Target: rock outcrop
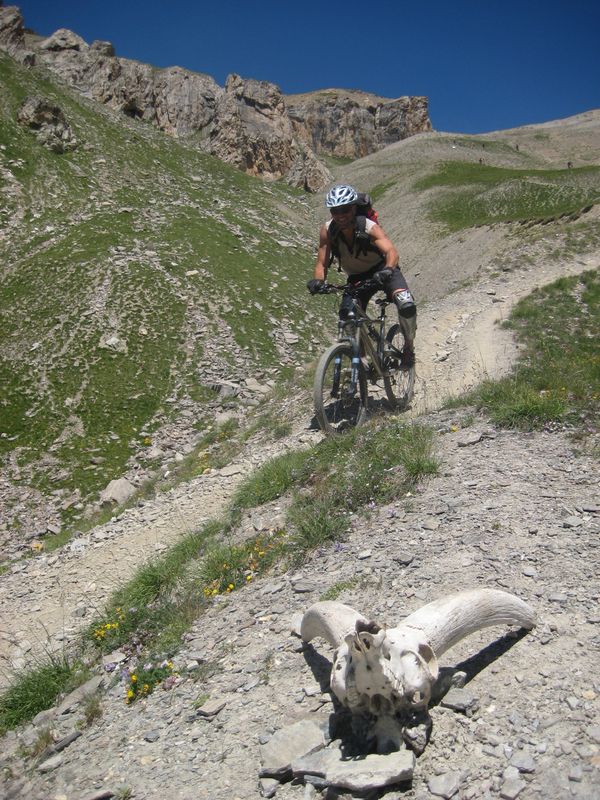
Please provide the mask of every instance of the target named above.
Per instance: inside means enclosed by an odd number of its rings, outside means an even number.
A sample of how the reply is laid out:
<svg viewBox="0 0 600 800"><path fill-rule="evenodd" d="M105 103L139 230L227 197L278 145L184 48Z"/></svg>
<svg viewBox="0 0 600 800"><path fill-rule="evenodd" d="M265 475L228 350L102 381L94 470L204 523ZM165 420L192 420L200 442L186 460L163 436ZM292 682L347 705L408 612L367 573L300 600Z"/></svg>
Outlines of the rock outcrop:
<svg viewBox="0 0 600 800"><path fill-rule="evenodd" d="M200 148L250 174L269 179L281 179L310 191L319 191L333 178L317 155L358 158L415 133L431 129L426 98L401 97L393 101L360 92L329 90L286 98L275 84L230 75L223 89L208 75L189 71L176 66L163 69L116 56L111 42L95 41L90 45L74 32L61 28L45 39L26 34L19 8L0 6L0 47L22 62L43 66L86 95L127 115L146 121L173 136L194 138Z"/></svg>
<svg viewBox="0 0 600 800"><path fill-rule="evenodd" d="M51 104L39 97L28 97L21 106L17 114L17 122L34 132L40 142L46 147L56 153L63 153L75 149L78 143L68 122L61 108Z"/></svg>
<svg viewBox="0 0 600 800"><path fill-rule="evenodd" d="M210 140L210 151L219 158L251 174L268 178L277 178L286 175L293 185L302 186L311 191L318 191L330 178L328 170L319 162L310 148L302 146L295 136L283 96L278 87L265 81L245 80L236 75L230 75L226 83L225 91L218 99L214 124Z"/></svg>
<svg viewBox="0 0 600 800"><path fill-rule="evenodd" d="M18 8L13 6L3 7L0 1L0 48L9 53L12 57L21 62L31 64L34 62L34 54L27 47L25 39L25 31L22 17Z"/></svg>
<svg viewBox="0 0 600 800"><path fill-rule="evenodd" d="M428 99L424 97L402 97L392 100L357 91L338 90L334 89L286 97L286 104L295 135L319 155L356 159L381 149L390 144L418 133L432 130L428 112Z"/></svg>

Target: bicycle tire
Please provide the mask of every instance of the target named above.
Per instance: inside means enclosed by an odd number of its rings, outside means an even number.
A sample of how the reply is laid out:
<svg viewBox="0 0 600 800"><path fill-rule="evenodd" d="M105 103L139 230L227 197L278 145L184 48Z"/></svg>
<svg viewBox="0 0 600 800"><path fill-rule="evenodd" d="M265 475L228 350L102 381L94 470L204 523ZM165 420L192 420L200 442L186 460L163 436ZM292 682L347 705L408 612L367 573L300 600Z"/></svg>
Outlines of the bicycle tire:
<svg viewBox="0 0 600 800"><path fill-rule="evenodd" d="M414 392L415 370L414 366L406 368L399 365L394 365L389 367L390 375L384 378L384 385L388 401L395 410L406 410L411 402ZM397 355L402 351L405 341L401 326L397 323L390 327L386 335L387 351L386 358L393 362L397 361Z"/></svg>
<svg viewBox="0 0 600 800"><path fill-rule="evenodd" d="M349 428L362 424L368 417L368 387L362 364L359 368L358 385L353 392L350 385L352 365L352 347L344 343L335 343L323 353L316 368L314 384L314 405L316 417L320 427L328 435L338 434Z"/></svg>

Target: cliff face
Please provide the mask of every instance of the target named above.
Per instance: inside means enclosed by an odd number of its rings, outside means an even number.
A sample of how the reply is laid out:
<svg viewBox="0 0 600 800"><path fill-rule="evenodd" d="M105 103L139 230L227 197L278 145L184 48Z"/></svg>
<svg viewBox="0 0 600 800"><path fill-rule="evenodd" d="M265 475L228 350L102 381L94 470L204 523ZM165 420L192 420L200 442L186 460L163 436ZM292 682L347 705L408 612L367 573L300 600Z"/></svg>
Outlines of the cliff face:
<svg viewBox="0 0 600 800"><path fill-rule="evenodd" d="M318 154L353 159L359 158L381 149L387 145L418 133L432 130L428 112L428 101L426 97L402 97L392 100L357 91L338 90L334 89L300 95L287 96L286 103L295 134Z"/></svg>
<svg viewBox="0 0 600 800"><path fill-rule="evenodd" d="M356 159L415 133L430 129L426 98L404 97L390 100L359 92L330 90L285 98L275 84L230 75L223 89L210 76L176 67L161 69L116 56L110 42L95 41L90 45L75 33L62 28L46 39L26 34L18 7L0 7L0 47L23 63L45 67L86 95L123 113L143 120L176 137L194 137L200 148L250 174L272 179L283 178L293 185L315 192L321 189L333 178L316 154Z"/></svg>

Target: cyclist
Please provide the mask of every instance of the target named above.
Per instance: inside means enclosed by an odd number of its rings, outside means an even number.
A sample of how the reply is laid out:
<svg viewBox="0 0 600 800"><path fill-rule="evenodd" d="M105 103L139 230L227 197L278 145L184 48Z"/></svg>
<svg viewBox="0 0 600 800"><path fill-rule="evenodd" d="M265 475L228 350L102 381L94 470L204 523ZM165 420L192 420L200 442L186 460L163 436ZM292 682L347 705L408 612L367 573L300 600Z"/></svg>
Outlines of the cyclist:
<svg viewBox="0 0 600 800"><path fill-rule="evenodd" d="M371 219L366 218L363 232L357 222L357 205L359 198L357 191L351 185L341 184L333 187L326 195L325 204L333 217L321 227L318 252L313 278L306 285L311 294L317 294L323 286L335 252L342 271L346 273L348 283L355 285L367 279L374 279L385 292L389 300L395 303L405 340L402 363L409 367L415 365L414 340L416 332L416 304L399 267L399 256L396 249L381 227ZM358 289L358 300L364 310L378 288ZM344 296L339 311L340 318L345 319L351 299Z"/></svg>

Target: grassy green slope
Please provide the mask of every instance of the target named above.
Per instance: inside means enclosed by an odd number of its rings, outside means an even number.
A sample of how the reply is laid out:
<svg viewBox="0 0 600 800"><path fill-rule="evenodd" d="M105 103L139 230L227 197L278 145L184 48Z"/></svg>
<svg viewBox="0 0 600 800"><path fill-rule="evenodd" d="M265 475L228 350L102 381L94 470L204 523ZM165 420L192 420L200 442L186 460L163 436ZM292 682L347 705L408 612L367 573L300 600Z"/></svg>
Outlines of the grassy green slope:
<svg viewBox="0 0 600 800"><path fill-rule="evenodd" d="M579 215L582 210L600 201L600 166L588 166L571 169L516 169L475 163L450 161L439 163L435 171L416 181L413 187L417 190L424 190L436 187L448 190L431 200L429 208L432 219L442 223L450 231L503 222L530 222L571 215Z"/></svg>
<svg viewBox="0 0 600 800"><path fill-rule="evenodd" d="M283 322L299 336L296 352L301 355L309 339L309 321L303 312L303 286L310 268L310 217L301 193L281 184L265 184L136 122L101 109L0 54L0 272L0 384L0 455L14 452L19 466L35 464L33 482L41 490L79 487L88 495L121 473L137 439L164 408L165 399L201 395L216 377L237 377L279 367L282 361L274 340ZM28 95L39 95L61 106L80 144L74 152L58 155L42 147L33 134L16 123L17 108ZM90 456L101 452L103 465L90 470ZM48 450L52 456L38 463L40 452Z"/></svg>

